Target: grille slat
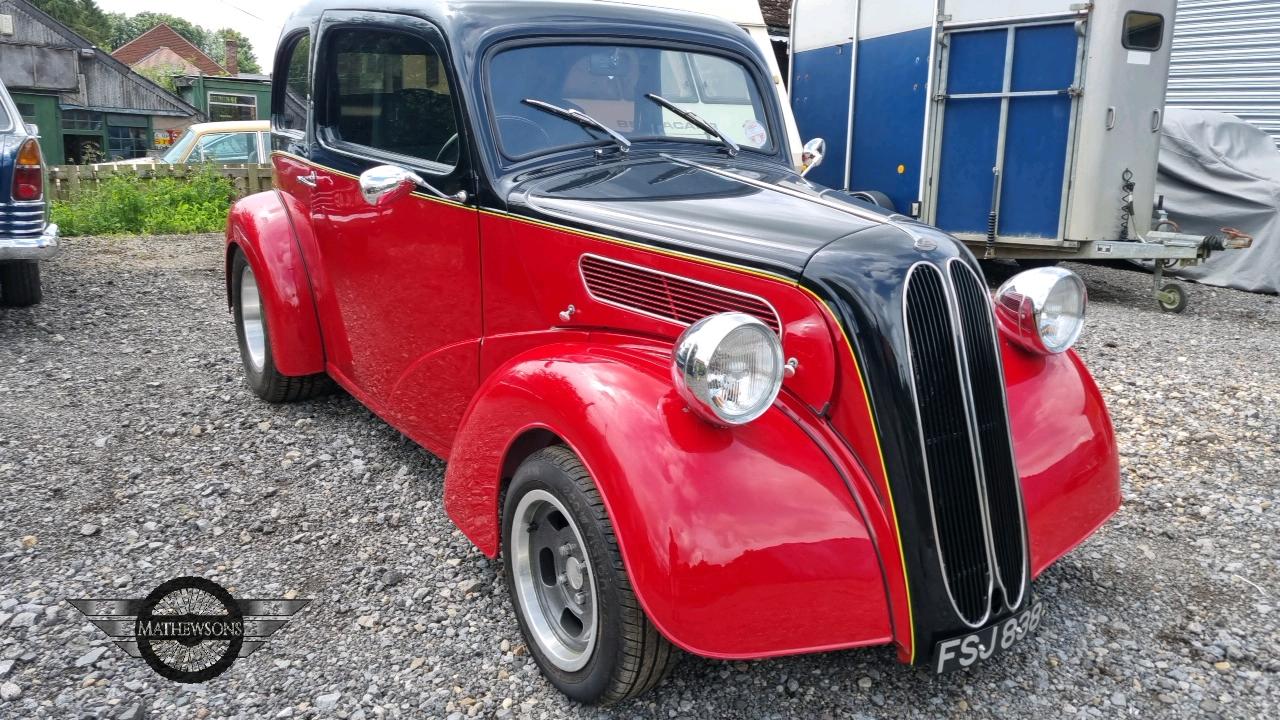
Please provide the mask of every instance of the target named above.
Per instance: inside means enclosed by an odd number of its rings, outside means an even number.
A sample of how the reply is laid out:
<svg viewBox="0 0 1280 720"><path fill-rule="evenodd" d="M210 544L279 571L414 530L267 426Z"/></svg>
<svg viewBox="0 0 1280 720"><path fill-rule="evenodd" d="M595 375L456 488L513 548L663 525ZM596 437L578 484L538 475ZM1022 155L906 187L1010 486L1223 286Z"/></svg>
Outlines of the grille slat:
<svg viewBox="0 0 1280 720"><path fill-rule="evenodd" d="M759 298L684 278L591 255L583 255L579 263L583 279L589 292L599 300L687 325L707 316L723 312L742 312L756 317L777 333L781 334L780 321L772 306Z"/></svg>

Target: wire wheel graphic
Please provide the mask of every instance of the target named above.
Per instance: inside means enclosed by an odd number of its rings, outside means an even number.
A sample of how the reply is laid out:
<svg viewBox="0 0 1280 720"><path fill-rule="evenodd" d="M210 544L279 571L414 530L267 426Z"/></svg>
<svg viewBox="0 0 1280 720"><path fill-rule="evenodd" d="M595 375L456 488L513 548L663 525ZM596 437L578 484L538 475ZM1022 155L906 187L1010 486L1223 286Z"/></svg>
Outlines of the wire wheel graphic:
<svg viewBox="0 0 1280 720"><path fill-rule="evenodd" d="M139 652L143 658L156 672L173 681L183 683L197 683L207 681L228 669L238 656L243 644L243 618L239 605L225 589L210 580L187 576L165 582L148 595L139 610L135 627Z"/></svg>

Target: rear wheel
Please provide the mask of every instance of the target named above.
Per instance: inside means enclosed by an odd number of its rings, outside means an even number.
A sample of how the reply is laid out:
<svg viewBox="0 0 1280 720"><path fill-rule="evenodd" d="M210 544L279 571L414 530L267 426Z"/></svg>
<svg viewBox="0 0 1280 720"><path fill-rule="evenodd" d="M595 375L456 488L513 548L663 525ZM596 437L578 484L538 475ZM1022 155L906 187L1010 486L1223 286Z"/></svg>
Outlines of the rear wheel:
<svg viewBox="0 0 1280 720"><path fill-rule="evenodd" d="M283 375L276 370L268 331L268 320L255 276L243 253L237 251L232 262L232 302L239 347L248 385L260 398L273 403L293 402L311 398L331 390L331 381L323 373L297 377Z"/></svg>
<svg viewBox="0 0 1280 720"><path fill-rule="evenodd" d="M0 305L11 307L25 307L39 303L42 299L42 290L39 263L33 259L0 263Z"/></svg>
<svg viewBox="0 0 1280 720"><path fill-rule="evenodd" d="M564 694L583 703L610 704L634 697L656 686L675 660L675 650L648 620L634 593L622 561L613 529L592 479L576 456L564 446L551 446L532 455L517 470L503 504L503 550L507 587L526 643L544 675Z"/></svg>

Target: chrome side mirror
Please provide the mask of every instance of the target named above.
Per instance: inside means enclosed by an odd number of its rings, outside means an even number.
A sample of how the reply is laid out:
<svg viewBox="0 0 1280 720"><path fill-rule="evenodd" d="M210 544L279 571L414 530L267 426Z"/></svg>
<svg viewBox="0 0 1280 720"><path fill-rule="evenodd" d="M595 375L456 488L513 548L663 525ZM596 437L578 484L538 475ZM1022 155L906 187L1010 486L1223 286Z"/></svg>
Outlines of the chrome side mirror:
<svg viewBox="0 0 1280 720"><path fill-rule="evenodd" d="M411 194L420 187L425 189L441 199L457 203L466 203L468 198L466 191L460 191L452 195L446 194L424 180L421 176L407 169L388 164L374 167L362 173L359 177L360 190L365 201L374 207L383 207Z"/></svg>
<svg viewBox="0 0 1280 720"><path fill-rule="evenodd" d="M383 207L411 194L419 185L425 185L425 181L414 172L394 165L380 165L365 171L359 176L359 184L362 196L367 203L376 207Z"/></svg>
<svg viewBox="0 0 1280 720"><path fill-rule="evenodd" d="M814 138L805 144L802 151L800 173L802 177L808 174L809 171L818 166L823 162L825 154L825 140L821 138Z"/></svg>
<svg viewBox="0 0 1280 720"><path fill-rule="evenodd" d="M25 129L27 134L35 137L39 137L40 133L38 126L34 123L25 123Z"/></svg>

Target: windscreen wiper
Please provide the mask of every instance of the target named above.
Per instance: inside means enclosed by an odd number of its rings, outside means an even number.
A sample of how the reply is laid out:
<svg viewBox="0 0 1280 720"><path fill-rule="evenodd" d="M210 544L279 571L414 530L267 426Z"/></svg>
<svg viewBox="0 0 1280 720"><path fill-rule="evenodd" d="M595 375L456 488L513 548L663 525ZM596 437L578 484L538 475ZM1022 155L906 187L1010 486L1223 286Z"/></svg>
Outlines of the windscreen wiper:
<svg viewBox="0 0 1280 720"><path fill-rule="evenodd" d="M521 101L530 106L576 123L583 127L598 130L605 133L618 144L620 152L624 154L628 152L631 146L631 141L605 124L576 108L564 108L536 99L526 98Z"/></svg>
<svg viewBox="0 0 1280 720"><path fill-rule="evenodd" d="M729 156L734 158L740 151L739 146L707 121L694 113L680 108L672 102L654 93L647 93L645 97L679 116L720 141L724 145Z"/></svg>

